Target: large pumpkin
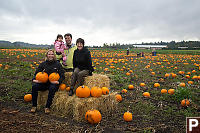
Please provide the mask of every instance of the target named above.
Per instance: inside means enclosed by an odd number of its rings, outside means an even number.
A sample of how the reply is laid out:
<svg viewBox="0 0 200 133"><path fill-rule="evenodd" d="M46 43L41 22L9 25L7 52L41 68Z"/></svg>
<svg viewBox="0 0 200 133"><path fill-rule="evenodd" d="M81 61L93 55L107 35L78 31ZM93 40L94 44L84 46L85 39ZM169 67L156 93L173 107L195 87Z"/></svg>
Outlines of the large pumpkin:
<svg viewBox="0 0 200 133"><path fill-rule="evenodd" d="M85 119L90 123L92 124L96 124L100 122L102 118L101 113L97 110L88 110L85 115Z"/></svg>
<svg viewBox="0 0 200 133"><path fill-rule="evenodd" d="M91 96L90 95L90 89L86 86L79 86L76 90L76 96L80 97L78 98L83 98Z"/></svg>
<svg viewBox="0 0 200 133"><path fill-rule="evenodd" d="M55 73L51 73L49 76L49 81L58 81L60 77L58 73L54 72Z"/></svg>
<svg viewBox="0 0 200 133"><path fill-rule="evenodd" d="M24 101L29 102L32 100L32 95L30 94L26 94L24 97Z"/></svg>
<svg viewBox="0 0 200 133"><path fill-rule="evenodd" d="M91 96L96 97L100 97L102 94L102 89L98 87L92 87L91 92Z"/></svg>
<svg viewBox="0 0 200 133"><path fill-rule="evenodd" d="M120 94L116 94L118 95L115 95L115 99L119 102L123 101L122 100L122 96Z"/></svg>
<svg viewBox="0 0 200 133"><path fill-rule="evenodd" d="M45 72L38 72L36 75L36 80L41 81L39 82L46 83L48 80L48 74Z"/></svg>

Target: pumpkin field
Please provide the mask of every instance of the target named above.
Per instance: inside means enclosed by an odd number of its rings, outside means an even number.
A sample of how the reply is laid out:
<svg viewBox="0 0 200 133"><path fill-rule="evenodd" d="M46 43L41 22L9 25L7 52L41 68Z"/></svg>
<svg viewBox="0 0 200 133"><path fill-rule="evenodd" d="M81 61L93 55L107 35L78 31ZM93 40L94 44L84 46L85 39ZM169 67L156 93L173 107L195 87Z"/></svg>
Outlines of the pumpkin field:
<svg viewBox="0 0 200 133"><path fill-rule="evenodd" d="M151 50L143 49L131 49L129 55L126 55L126 49L90 49L94 68L95 69L94 73L105 75L109 76L110 82L109 94L116 93L117 107L114 111L106 115L101 114L103 119L97 124L91 124L86 121L76 121L70 118L52 114L46 115L43 110L39 111L34 114L30 113L32 103L24 101L24 96L27 94L31 94L32 80L35 70L44 59L47 50L41 49L0 49L0 71L1 75L0 82L0 132L66 132L102 132L109 133L134 132L149 133L153 132L164 133L181 133L186 131L186 117L200 117L200 51L194 50L157 50L156 56L152 56ZM144 52L144 57L137 56L137 52ZM124 121L124 116L125 114L128 120ZM65 85L69 88L69 83ZM65 89L66 95L69 93Z"/></svg>

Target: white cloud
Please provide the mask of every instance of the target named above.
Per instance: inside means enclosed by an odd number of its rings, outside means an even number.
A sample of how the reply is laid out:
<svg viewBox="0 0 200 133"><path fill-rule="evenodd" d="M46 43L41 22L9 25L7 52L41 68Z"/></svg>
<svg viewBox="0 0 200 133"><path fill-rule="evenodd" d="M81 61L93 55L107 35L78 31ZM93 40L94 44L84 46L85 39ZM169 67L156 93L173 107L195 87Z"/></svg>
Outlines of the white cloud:
<svg viewBox="0 0 200 133"><path fill-rule="evenodd" d="M73 37L73 42L75 42L77 38L81 37L85 39L86 45L101 45L104 43L113 43L117 42L121 43L125 43L165 41L178 40L176 41L185 40L200 40L200 17L199 19L200 9L198 6L200 2L199 0L190 0L192 1L184 0L139 0L94 0L75 0L71 1L67 0L36 0L32 1L24 0L7 0L1 2L0 9L0 40L17 41L21 41L40 44L52 44L58 34L72 33Z"/></svg>

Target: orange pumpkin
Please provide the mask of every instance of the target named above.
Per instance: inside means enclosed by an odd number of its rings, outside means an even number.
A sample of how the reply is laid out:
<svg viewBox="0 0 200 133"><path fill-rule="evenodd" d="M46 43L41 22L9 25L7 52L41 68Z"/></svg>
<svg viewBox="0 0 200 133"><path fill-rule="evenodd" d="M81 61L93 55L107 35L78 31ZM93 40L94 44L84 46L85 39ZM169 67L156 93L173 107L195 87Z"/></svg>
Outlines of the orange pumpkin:
<svg viewBox="0 0 200 133"><path fill-rule="evenodd" d="M128 85L128 89L132 90L134 87L133 85Z"/></svg>
<svg viewBox="0 0 200 133"><path fill-rule="evenodd" d="M190 77L190 75L185 75L185 77L189 79Z"/></svg>
<svg viewBox="0 0 200 133"><path fill-rule="evenodd" d="M148 92L144 92L143 95L145 97L150 97L150 93Z"/></svg>
<svg viewBox="0 0 200 133"><path fill-rule="evenodd" d="M185 106L189 106L190 103L188 99L184 99L181 101L181 105L184 107Z"/></svg>
<svg viewBox="0 0 200 133"><path fill-rule="evenodd" d="M167 73L166 72L165 77L169 77L170 75L171 74Z"/></svg>
<svg viewBox="0 0 200 133"><path fill-rule="evenodd" d="M183 82L179 84L179 86L184 87L186 86L184 82Z"/></svg>
<svg viewBox="0 0 200 133"><path fill-rule="evenodd" d="M102 89L98 87L92 87L91 90L91 96L96 97L100 97L102 94Z"/></svg>
<svg viewBox="0 0 200 133"><path fill-rule="evenodd" d="M58 81L60 77L59 74L54 72L55 73L51 73L49 76L49 81Z"/></svg>
<svg viewBox="0 0 200 133"><path fill-rule="evenodd" d="M132 113L131 113L127 111L127 112L124 113L123 117L125 121L132 121Z"/></svg>
<svg viewBox="0 0 200 133"><path fill-rule="evenodd" d="M127 91L128 90L124 89L120 92L125 93L127 93Z"/></svg>
<svg viewBox="0 0 200 133"><path fill-rule="evenodd" d="M173 79L174 78L177 76L177 75L173 73L171 73Z"/></svg>
<svg viewBox="0 0 200 133"><path fill-rule="evenodd" d="M166 89L162 89L161 92L162 94L167 93L167 90Z"/></svg>
<svg viewBox="0 0 200 133"><path fill-rule="evenodd" d="M195 82L191 81L188 81L188 84L193 84Z"/></svg>
<svg viewBox="0 0 200 133"><path fill-rule="evenodd" d="M125 74L128 76L131 74L128 72Z"/></svg>
<svg viewBox="0 0 200 133"><path fill-rule="evenodd" d="M66 87L66 90L69 91L70 89L70 87Z"/></svg>
<svg viewBox="0 0 200 133"><path fill-rule="evenodd" d="M155 75L155 72L151 72L152 75Z"/></svg>
<svg viewBox="0 0 200 133"><path fill-rule="evenodd" d="M140 83L140 86L143 87L147 84L144 83Z"/></svg>
<svg viewBox="0 0 200 133"><path fill-rule="evenodd" d="M122 101L122 96L119 94L118 93L115 97L118 102Z"/></svg>
<svg viewBox="0 0 200 133"><path fill-rule="evenodd" d="M90 123L92 124L96 124L100 122L102 118L101 113L97 110L88 110L85 115L85 119Z"/></svg>
<svg viewBox="0 0 200 133"><path fill-rule="evenodd" d="M36 80L41 81L39 82L46 83L48 80L48 74L45 72L38 72L36 75Z"/></svg>
<svg viewBox="0 0 200 133"><path fill-rule="evenodd" d="M175 90L173 89L169 89L168 92L171 96L172 95L175 93Z"/></svg>
<svg viewBox="0 0 200 133"><path fill-rule="evenodd" d="M24 97L24 101L29 102L32 100L32 95L30 94L26 94Z"/></svg>
<svg viewBox="0 0 200 133"><path fill-rule="evenodd" d="M154 83L154 87L160 87L160 84L158 83Z"/></svg>
<svg viewBox="0 0 200 133"><path fill-rule="evenodd" d="M103 95L105 95L109 94L109 89L106 87L102 87L102 91Z"/></svg>
<svg viewBox="0 0 200 133"><path fill-rule="evenodd" d="M80 97L78 98L83 98L91 96L90 95L90 89L86 86L79 86L76 90L76 96Z"/></svg>
<svg viewBox="0 0 200 133"><path fill-rule="evenodd" d="M66 84L62 83L63 84L60 84L59 88L62 92L63 91L66 89Z"/></svg>

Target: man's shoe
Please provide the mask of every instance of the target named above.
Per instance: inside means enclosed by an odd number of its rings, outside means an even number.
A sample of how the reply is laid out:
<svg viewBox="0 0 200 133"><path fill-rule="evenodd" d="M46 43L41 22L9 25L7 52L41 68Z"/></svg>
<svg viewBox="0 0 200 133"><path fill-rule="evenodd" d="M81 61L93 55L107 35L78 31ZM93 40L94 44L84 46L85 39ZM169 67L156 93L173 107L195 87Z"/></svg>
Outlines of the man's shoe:
<svg viewBox="0 0 200 133"><path fill-rule="evenodd" d="M30 112L33 113L35 113L37 108L36 107L32 107Z"/></svg>
<svg viewBox="0 0 200 133"><path fill-rule="evenodd" d="M50 113L50 109L49 108L45 108L45 114L49 114Z"/></svg>
<svg viewBox="0 0 200 133"><path fill-rule="evenodd" d="M72 96L73 95L73 91L74 90L70 89L69 94L69 96Z"/></svg>

